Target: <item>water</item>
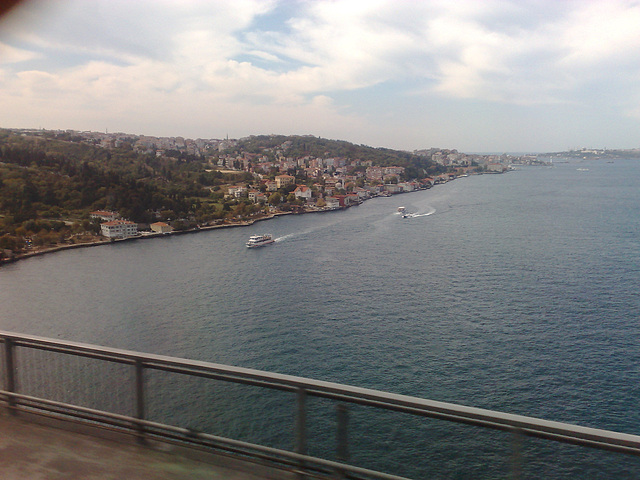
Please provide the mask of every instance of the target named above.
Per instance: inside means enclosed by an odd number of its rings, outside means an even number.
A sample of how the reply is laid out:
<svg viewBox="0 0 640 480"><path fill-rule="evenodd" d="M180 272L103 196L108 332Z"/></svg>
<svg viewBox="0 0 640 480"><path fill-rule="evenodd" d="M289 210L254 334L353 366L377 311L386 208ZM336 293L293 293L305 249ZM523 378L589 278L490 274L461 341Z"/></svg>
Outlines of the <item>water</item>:
<svg viewBox="0 0 640 480"><path fill-rule="evenodd" d="M599 161L524 168L507 174L468 177L422 192L372 200L343 212L284 217L250 226L62 252L5 266L0 271L0 329L280 372L636 434L640 433L640 327L637 320L640 309L640 228L637 207L640 203L640 161L622 160L612 164ZM366 408L353 412L354 461L417 478L505 478L511 446L509 436L431 421L420 428L395 413L372 420ZM524 440L524 473L527 478L635 478L640 476L640 463L619 456ZM243 245L249 234L273 233L276 244L248 251ZM288 400L254 401L275 411ZM309 421L320 430L328 428L320 413ZM416 216L402 220L396 209L401 204ZM329 449L320 439L311 448L323 455ZM259 436L246 423L235 428ZM227 399L249 394L229 391Z"/></svg>

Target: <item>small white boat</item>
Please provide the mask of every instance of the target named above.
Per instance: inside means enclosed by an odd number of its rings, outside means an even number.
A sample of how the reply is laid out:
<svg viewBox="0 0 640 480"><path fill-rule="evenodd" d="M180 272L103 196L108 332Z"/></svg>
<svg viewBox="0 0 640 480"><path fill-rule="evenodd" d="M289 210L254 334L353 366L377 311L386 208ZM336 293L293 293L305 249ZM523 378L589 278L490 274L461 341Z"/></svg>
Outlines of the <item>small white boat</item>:
<svg viewBox="0 0 640 480"><path fill-rule="evenodd" d="M252 235L249 239L246 244L247 248L255 248L263 246L275 242L271 234L265 234L263 235Z"/></svg>
<svg viewBox="0 0 640 480"><path fill-rule="evenodd" d="M407 211L406 213L406 209L404 206L400 206L399 208L398 206L398 212L401 214L402 218L407 218L408 216Z"/></svg>

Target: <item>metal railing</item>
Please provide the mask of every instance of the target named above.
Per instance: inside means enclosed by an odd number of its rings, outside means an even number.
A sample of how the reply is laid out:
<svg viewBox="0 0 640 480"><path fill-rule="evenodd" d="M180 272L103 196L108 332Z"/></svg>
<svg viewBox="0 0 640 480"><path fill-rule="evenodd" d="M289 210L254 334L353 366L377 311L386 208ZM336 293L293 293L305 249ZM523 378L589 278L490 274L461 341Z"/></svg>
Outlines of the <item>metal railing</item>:
<svg viewBox="0 0 640 480"><path fill-rule="evenodd" d="M532 437L640 456L640 436L627 434L477 408L298 377L218 364L136 352L0 331L1 357L3 382L0 399L10 411L15 413L23 411L71 418L133 434L143 443L146 439L158 439L203 447L248 459L264 462L299 474L304 477L339 478L373 478L387 480L399 480L405 477L379 472L349 464L349 405L359 405L421 417L426 417L513 433L513 445L518 445L523 437ZM240 385L283 392L290 397L293 408L293 449L278 448L199 431L186 425L177 425L152 420L148 412L155 386L154 372L162 372L184 378ZM311 398L329 399L336 404L336 461L309 455L308 442L309 434L308 403ZM519 447L513 450L512 478L519 478L520 464ZM91 369L96 365L112 369L108 382ZM117 399L116 406L94 407L113 398ZM189 390L174 392L177 396L187 397L193 393ZM52 361L53 356L68 359L60 366L60 360ZM70 359L83 359L79 367ZM96 396L95 389L105 390ZM64 376L75 379L65 381Z"/></svg>

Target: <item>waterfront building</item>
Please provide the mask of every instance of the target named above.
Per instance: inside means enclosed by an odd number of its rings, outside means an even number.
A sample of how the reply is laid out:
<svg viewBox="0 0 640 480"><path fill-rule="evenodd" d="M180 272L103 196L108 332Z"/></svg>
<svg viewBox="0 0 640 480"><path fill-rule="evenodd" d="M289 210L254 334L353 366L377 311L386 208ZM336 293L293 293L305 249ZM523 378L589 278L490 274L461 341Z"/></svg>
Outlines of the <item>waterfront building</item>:
<svg viewBox="0 0 640 480"><path fill-rule="evenodd" d="M394 194L400 193L403 191L401 186L397 184L386 184L385 183L384 188L387 192Z"/></svg>
<svg viewBox="0 0 640 480"><path fill-rule="evenodd" d="M164 222L157 222L150 225L151 230L156 233L170 233L174 230L171 226Z"/></svg>
<svg viewBox="0 0 640 480"><path fill-rule="evenodd" d="M105 223L101 223L101 231L102 235L108 238L126 238L136 236L138 233L138 227L137 223L126 220L113 220Z"/></svg>
<svg viewBox="0 0 640 480"><path fill-rule="evenodd" d="M487 166L487 171L490 172L498 172L502 173L505 169L504 165L503 165L499 163L489 163Z"/></svg>
<svg viewBox="0 0 640 480"><path fill-rule="evenodd" d="M341 207L340 200L337 198L332 196L328 196L323 200L325 200L325 204L328 209L337 209Z"/></svg>

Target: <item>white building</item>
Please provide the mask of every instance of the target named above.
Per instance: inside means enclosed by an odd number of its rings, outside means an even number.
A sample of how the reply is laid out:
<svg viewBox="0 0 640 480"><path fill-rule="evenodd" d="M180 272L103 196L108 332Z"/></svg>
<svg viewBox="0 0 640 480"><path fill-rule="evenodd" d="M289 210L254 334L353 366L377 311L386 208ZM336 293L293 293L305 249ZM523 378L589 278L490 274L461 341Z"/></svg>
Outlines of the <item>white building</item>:
<svg viewBox="0 0 640 480"><path fill-rule="evenodd" d="M138 234L138 227L137 223L126 220L115 220L110 222L101 223L101 231L102 235L108 238L125 238L135 236Z"/></svg>
<svg viewBox="0 0 640 480"><path fill-rule="evenodd" d="M308 200L312 198L312 192L310 188L306 186L298 186L293 192L296 197L301 199Z"/></svg>
<svg viewBox="0 0 640 480"><path fill-rule="evenodd" d="M247 188L244 186L229 186L228 189L228 194L233 197L238 198L245 196L246 196L247 192Z"/></svg>
<svg viewBox="0 0 640 480"><path fill-rule="evenodd" d="M329 209L336 209L340 208L340 202L338 198L332 196L328 196L323 200L325 200L326 208Z"/></svg>
<svg viewBox="0 0 640 480"><path fill-rule="evenodd" d="M109 211L97 210L99 211L96 211L90 212L90 218L95 219L99 219L105 221L112 221L117 219L118 217L118 213Z"/></svg>

